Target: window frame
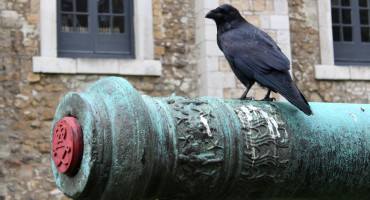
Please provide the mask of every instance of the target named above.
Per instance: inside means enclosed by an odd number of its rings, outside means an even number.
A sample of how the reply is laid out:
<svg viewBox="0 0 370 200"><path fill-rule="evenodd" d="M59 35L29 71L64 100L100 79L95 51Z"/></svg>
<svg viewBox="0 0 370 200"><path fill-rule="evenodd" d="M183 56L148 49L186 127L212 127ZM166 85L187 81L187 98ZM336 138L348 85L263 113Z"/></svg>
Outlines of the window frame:
<svg viewBox="0 0 370 200"><path fill-rule="evenodd" d="M134 29L133 18L133 0L123 0L125 4L125 10L123 14L125 18L125 32L121 34L103 34L98 32L98 16L101 15L112 16L117 15L112 13L98 13L97 1L87 1L88 13L82 13L83 15L87 14L88 18L88 27L89 31L85 33L69 32L63 32L61 26L61 13L68 13L74 15L82 14L74 10L70 11L61 11L61 4L62 0L57 0L57 29L58 57L81 58L112 58L135 59ZM76 16L72 18L76 21ZM76 6L76 3L72 4ZM106 42L99 42L104 41Z"/></svg>
<svg viewBox="0 0 370 200"><path fill-rule="evenodd" d="M351 4L348 6L344 6L340 5L340 1L338 1L339 5L331 5L331 10L336 9L338 10L339 19L338 23L333 24L333 26L339 27L340 32L339 33L339 37L340 37L339 41L333 41L334 47L334 60L335 64L340 65L366 65L366 66L370 65L370 58L368 57L366 52L370 52L370 42L362 42L361 33L361 29L364 25L360 24L360 11L361 9L358 4L358 0L354 1L349 1ZM343 10L350 10L351 23L342 23L343 15ZM351 41L346 41L344 35L344 27L351 28ZM369 6L366 8L369 9Z"/></svg>
<svg viewBox="0 0 370 200"><path fill-rule="evenodd" d="M370 66L355 66L351 65L343 66L339 66L334 64L334 53L333 42L332 27L331 4L331 0L317 0L318 11L318 15L320 43L320 48L321 64L314 65L315 71L315 78L319 80L370 80Z"/></svg>
<svg viewBox="0 0 370 200"><path fill-rule="evenodd" d="M118 59L114 58L110 59L98 58L65 58L57 57L57 6L56 1L44 0L40 0L40 56L35 56L32 58L33 72L38 73L74 74L104 74L127 75L154 76L162 76L162 63L158 60L154 60L153 19L152 0L134 0L134 21L133 19L135 37L134 37L136 59Z"/></svg>

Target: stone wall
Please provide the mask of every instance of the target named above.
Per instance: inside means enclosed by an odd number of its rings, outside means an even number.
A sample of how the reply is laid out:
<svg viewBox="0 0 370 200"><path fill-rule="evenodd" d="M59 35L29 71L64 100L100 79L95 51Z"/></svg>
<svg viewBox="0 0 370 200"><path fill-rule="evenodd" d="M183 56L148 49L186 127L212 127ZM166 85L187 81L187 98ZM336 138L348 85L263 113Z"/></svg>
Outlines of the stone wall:
<svg viewBox="0 0 370 200"><path fill-rule="evenodd" d="M316 80L315 75L314 66L320 63L320 44L319 31L317 1L311 0L289 0L289 12L291 32L292 62L293 73L295 81L298 87L306 97L308 101L319 102L326 101L324 102L357 103L370 103L370 81L355 81L333 80Z"/></svg>
<svg viewBox="0 0 370 200"><path fill-rule="evenodd" d="M39 28L39 0L0 0L0 93L0 167L0 200L7 199L66 199L55 186L50 164L50 131L54 113L61 99L68 93L74 91L81 91L89 85L106 76L100 75L88 75L36 74L32 72L32 56L38 56L40 51ZM283 2L288 0L221 0L217 3L230 3L240 9L245 17L252 23L266 31L278 42L279 46L286 46L283 50L289 54L291 46L293 75L299 88L310 101L344 102L359 103L370 103L370 81L319 81L314 78L314 65L320 63L320 55L319 32L317 18L317 1L309 0L289 0L289 9ZM164 74L160 77L124 76L140 93L152 96L168 96L173 93L187 97L197 97L199 92L199 75L197 67L199 49L197 49L195 30L202 28L196 27L194 8L197 0L153 0L153 26L155 58L161 60ZM234 87L221 88L221 96L228 98L238 98L245 88L236 80L223 56L216 53L217 60L211 60L210 66L216 62L217 74L227 74L227 80L232 79L229 85ZM289 10L290 36L286 34L286 27L276 27L284 24L275 22L287 15ZM250 95L261 99L266 91L255 85ZM199 20L205 20L203 12Z"/></svg>
<svg viewBox="0 0 370 200"><path fill-rule="evenodd" d="M32 56L39 56L39 0L0 0L0 61L1 65L0 86L1 95L0 102L0 200L21 199L62 199L67 198L56 188L51 170L49 141L52 122L55 111L61 99L69 92L82 90L92 83L104 77L100 75L84 75L36 74L32 72ZM198 93L197 82L195 46L195 20L193 12L194 0L153 0L155 53L155 58L161 60L163 64L163 76L157 77L125 76L140 93L152 96L168 96L173 93L188 97L196 97Z"/></svg>

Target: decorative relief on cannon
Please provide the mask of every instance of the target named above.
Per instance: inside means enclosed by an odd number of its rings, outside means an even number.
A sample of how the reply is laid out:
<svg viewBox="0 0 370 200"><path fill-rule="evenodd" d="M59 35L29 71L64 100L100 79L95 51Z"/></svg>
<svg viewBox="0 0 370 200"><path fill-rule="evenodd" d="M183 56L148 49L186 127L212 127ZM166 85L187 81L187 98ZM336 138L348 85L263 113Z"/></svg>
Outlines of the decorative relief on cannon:
<svg viewBox="0 0 370 200"><path fill-rule="evenodd" d="M242 106L238 109L235 110L242 124L242 131L245 138L243 160L243 169L242 176L245 182L255 183L258 182L277 183L282 181L282 177L280 175L289 161L287 155L289 151L288 147L289 139L285 124L281 117L277 115L276 108L272 109L273 104L271 105L267 105L263 107L257 107L253 105Z"/></svg>

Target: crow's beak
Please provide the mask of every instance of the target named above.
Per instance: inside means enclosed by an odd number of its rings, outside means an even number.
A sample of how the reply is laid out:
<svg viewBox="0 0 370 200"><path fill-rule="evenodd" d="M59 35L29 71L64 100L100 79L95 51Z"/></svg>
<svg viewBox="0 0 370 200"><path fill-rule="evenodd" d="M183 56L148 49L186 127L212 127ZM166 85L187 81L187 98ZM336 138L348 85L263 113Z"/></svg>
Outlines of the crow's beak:
<svg viewBox="0 0 370 200"><path fill-rule="evenodd" d="M210 11L206 14L205 18L213 19L215 15L212 9L211 11Z"/></svg>

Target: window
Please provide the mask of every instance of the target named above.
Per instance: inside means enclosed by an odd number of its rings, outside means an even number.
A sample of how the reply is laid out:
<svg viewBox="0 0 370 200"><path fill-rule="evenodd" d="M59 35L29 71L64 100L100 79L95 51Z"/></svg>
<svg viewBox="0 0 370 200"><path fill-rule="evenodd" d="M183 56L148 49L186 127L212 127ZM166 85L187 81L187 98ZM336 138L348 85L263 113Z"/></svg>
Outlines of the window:
<svg viewBox="0 0 370 200"><path fill-rule="evenodd" d="M370 65L370 17L370 0L331 0L332 28L334 48L334 56L335 64L340 65Z"/></svg>
<svg viewBox="0 0 370 200"><path fill-rule="evenodd" d="M162 72L162 65L160 60L154 60L153 48L154 44L153 39L153 13L152 0L129 1L133 4L134 10L134 30L135 35L134 39L135 55L135 59L130 59L112 58L108 59L104 58L81 58L77 57L73 58L63 57L58 57L57 36L57 26L58 28L57 20L58 10L60 1L40 0L40 55L32 57L32 69L34 73L77 74L109 74L151 76L161 76Z"/></svg>
<svg viewBox="0 0 370 200"><path fill-rule="evenodd" d="M135 58L134 52L133 2L129 0L58 0L57 30L58 36L57 42L58 52L58 57L63 57L82 58L86 57L103 58Z"/></svg>

